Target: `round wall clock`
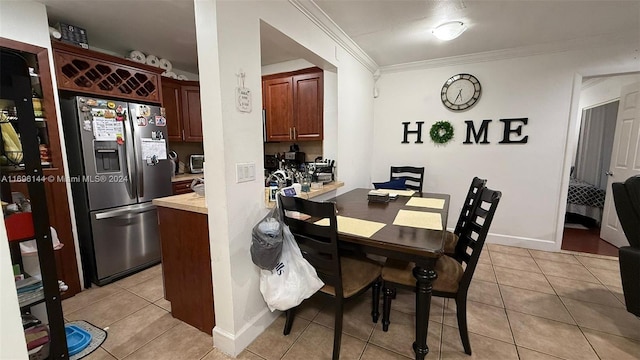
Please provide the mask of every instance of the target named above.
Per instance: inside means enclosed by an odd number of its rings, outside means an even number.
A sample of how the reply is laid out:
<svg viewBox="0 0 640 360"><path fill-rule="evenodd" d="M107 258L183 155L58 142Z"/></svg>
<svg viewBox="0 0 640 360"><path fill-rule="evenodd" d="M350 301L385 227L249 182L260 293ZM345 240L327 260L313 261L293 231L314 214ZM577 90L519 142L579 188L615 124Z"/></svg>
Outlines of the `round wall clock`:
<svg viewBox="0 0 640 360"><path fill-rule="evenodd" d="M481 93L481 86L478 80L475 76L468 74L457 74L448 79L442 87L441 96L441 100L446 107L454 111L460 111L468 109L476 103L480 97Z"/></svg>

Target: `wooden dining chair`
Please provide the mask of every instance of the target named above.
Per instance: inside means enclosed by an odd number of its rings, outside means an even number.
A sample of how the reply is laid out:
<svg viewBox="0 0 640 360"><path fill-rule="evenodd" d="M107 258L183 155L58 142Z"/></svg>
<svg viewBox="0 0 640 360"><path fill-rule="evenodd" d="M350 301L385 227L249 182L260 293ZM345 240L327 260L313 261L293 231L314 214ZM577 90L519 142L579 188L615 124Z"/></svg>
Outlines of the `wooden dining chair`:
<svg viewBox="0 0 640 360"><path fill-rule="evenodd" d="M455 256L461 259L462 263L447 255L442 256L436 261L435 270L438 276L433 283L432 294L434 296L455 299L458 325L459 330L465 353L471 355L471 348L468 334L466 314L466 301L469 286L500 198L502 193L485 187L482 191L479 200L473 205L469 222L463 229L455 248ZM390 323L390 316L391 300L395 295L396 287L410 289L415 291L416 281L412 273L415 264L388 259L382 270L383 286L383 331L387 331Z"/></svg>
<svg viewBox="0 0 640 360"><path fill-rule="evenodd" d="M420 192L422 192L424 176L424 167L420 167L402 166L399 167L391 166L390 171L390 180L404 179L406 188Z"/></svg>
<svg viewBox="0 0 640 360"><path fill-rule="evenodd" d="M455 228L453 232L447 230L445 234L444 245L444 253L450 256L454 256L456 245L459 237L467 223L472 213L473 206L479 199L483 189L485 188L487 180L474 177L470 186L463 205Z"/></svg>
<svg viewBox="0 0 640 360"><path fill-rule="evenodd" d="M321 293L334 299L335 309L333 359L339 359L341 341L343 314L343 303L345 299L351 298L364 292L371 287L373 292L372 309L372 320L377 323L381 281L381 265L364 257L360 258L341 256L338 245L336 210L335 204L330 202L322 203L295 197L285 197L279 194L279 199L282 218L291 231L300 249L303 256L316 270L318 275L326 285L320 289ZM286 311L286 320L283 334L288 335L292 329L296 307ZM329 226L316 225L313 221L303 220L301 216L292 214L305 214L314 219L329 219Z"/></svg>

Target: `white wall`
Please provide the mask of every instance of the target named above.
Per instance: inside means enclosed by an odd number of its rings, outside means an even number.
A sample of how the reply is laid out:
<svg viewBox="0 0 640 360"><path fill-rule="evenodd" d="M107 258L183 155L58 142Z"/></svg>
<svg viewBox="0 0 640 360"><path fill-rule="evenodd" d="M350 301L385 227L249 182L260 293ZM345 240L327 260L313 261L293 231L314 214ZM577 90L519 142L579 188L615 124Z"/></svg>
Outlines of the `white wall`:
<svg viewBox="0 0 640 360"><path fill-rule="evenodd" d="M578 101L574 89L584 75L612 72L629 71L638 66L625 44L579 51L572 51L468 64L382 74L378 84L380 95L374 102L374 116L373 179L379 181L387 179L390 165L414 165L425 166L425 190L452 194L448 226L454 226L471 180L475 176L488 179L488 187L502 191L503 196L492 225L488 241L540 249L559 250L561 237L558 221L563 216L566 198L566 185L562 182L568 175L566 148L572 149L573 145L567 135L575 130ZM483 93L477 104L467 112L450 112L441 104L440 93L442 85L452 75L464 72L474 74L481 82ZM502 118L528 118L529 124L523 127L523 135L529 135L528 144L498 144L503 134ZM466 136L465 120L474 120L477 128L483 119L492 119L489 129L489 144L462 144ZM453 142L443 146L437 146L429 139L429 128L438 120L449 120L456 130ZM410 137L411 144L402 144L404 121L412 122L413 129L416 121L423 121L423 144L413 144L415 137Z"/></svg>
<svg viewBox="0 0 640 360"><path fill-rule="evenodd" d="M303 58L294 60L273 64L262 66L261 70L263 76L266 75L275 74L285 72L289 72L293 71L308 68L316 66Z"/></svg>
<svg viewBox="0 0 640 360"><path fill-rule="evenodd" d="M594 79L592 85L584 86L580 94L579 109L582 110L602 105L614 101L619 100L621 92L621 88L632 83L640 81L640 73L636 73L634 74L630 74L610 76Z"/></svg>
<svg viewBox="0 0 640 360"><path fill-rule="evenodd" d="M20 313L12 270L7 237L3 218L0 222L0 270L0 325L0 359L27 359L26 344L21 324ZM0 1L0 37L49 48L48 26L45 5L33 2L14 2Z"/></svg>
<svg viewBox="0 0 640 360"><path fill-rule="evenodd" d="M584 81L581 89L577 117L577 125L572 135L575 140L575 145L572 150L573 154L572 164L574 164L577 154L577 148L580 131L582 115L583 110L595 107L619 100L622 87L640 81L640 72L634 74L616 75L597 78Z"/></svg>
<svg viewBox="0 0 640 360"><path fill-rule="evenodd" d="M205 147L208 169L221 169L215 172L206 171L207 193L218 193L217 197L207 197L210 214L209 218L216 313L216 326L214 330L214 344L224 352L236 355L266 328L277 314L270 314L259 291L258 270L250 260L249 249L252 227L266 214L262 179L240 184L235 184L235 163L251 162L257 165L263 163L261 103L260 24L261 19L333 64L337 67L337 106L331 105L337 109L337 162L342 165L359 165L348 171L341 171L340 177L346 184L344 190L368 185L370 175L369 152L371 143L373 108L371 93L373 82L371 73L344 51L336 48L335 42L287 1L264 1L223 2L195 0L199 63L209 65L200 69L201 94L202 104L212 104L203 108ZM235 111L234 90L238 83L236 75L240 68L246 73L245 86L253 91L253 111L247 114Z"/></svg>

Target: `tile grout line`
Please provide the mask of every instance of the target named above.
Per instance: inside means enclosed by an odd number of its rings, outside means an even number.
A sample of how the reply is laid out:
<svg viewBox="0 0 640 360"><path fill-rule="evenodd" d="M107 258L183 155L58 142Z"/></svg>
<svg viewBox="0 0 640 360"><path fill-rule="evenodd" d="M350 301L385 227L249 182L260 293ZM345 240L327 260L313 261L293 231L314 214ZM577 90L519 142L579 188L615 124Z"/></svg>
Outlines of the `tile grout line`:
<svg viewBox="0 0 640 360"><path fill-rule="evenodd" d="M166 333L170 330L174 328L179 325L181 321L170 327L166 330L160 334L154 337L148 341L143 344L143 345L136 349L135 350L119 360L123 360L127 358L133 354L141 349L148 344L157 339ZM208 354L210 351L206 353Z"/></svg>
<svg viewBox="0 0 640 360"><path fill-rule="evenodd" d="M509 326L509 330L511 335L518 359L520 359L520 355L518 350L518 346L513 331L507 310L506 305L500 284L498 280L498 278L495 271L495 267L492 260L491 261L491 266L495 279L496 277L496 282L502 303L504 307L503 308L505 315L507 319L507 322ZM491 251L488 251L488 255L489 255L491 260ZM536 262L536 266L538 266L537 264ZM535 258L534 261L535 263Z"/></svg>
<svg viewBox="0 0 640 360"><path fill-rule="evenodd" d="M442 321L440 324L440 334L439 351L439 355L437 359L442 360L443 354L444 325L445 310L448 306L448 304L449 298L444 298L442 316Z"/></svg>
<svg viewBox="0 0 640 360"><path fill-rule="evenodd" d="M163 335L170 330L179 325L179 323L176 323L176 324L170 327L164 331L143 344L141 346L137 348L133 351L122 358L119 358L113 354L109 353L112 355L116 358L120 360L124 359L131 355L149 343ZM122 321L147 307L148 305L140 309L115 322L110 325L109 326L109 327L114 324L120 321ZM149 305L153 305L158 306L153 303L149 302ZM167 310L160 308L165 311ZM179 321L181 320L177 319L175 319ZM166 313L170 314L169 312Z"/></svg>
<svg viewBox="0 0 640 360"><path fill-rule="evenodd" d="M551 262L572 265L578 265L584 268L598 281L600 285L604 286L614 298L624 306L625 305L611 290L608 285L604 283L577 257L581 255L568 253L564 255L570 255L578 262L577 264L554 260L541 258L537 258L531 254L531 256L542 272L542 274L558 297L559 299L561 295L557 293L555 287L550 283L549 279L540 266L536 260L550 261ZM558 277L563 279L567 279L571 280L584 282L592 284L599 284L589 281L571 278L566 277L558 275L548 275L551 276ZM593 304L608 306L604 304L594 302L578 299L569 298L569 299L576 300ZM611 270L606 268L596 268L598 269L607 270ZM613 259L608 261L614 261Z"/></svg>
<svg viewBox="0 0 640 360"><path fill-rule="evenodd" d="M288 347L280 358L281 359L283 359L291 350L296 343L297 343L304 333L304 332L308 330L309 326L313 323L314 323L312 319L309 322L300 333L294 340L289 347ZM320 312L313 317L317 317ZM286 323L286 315L285 317L285 325ZM292 330L293 328L293 322L292 324ZM316 323L318 325L322 325L317 323ZM295 317L294 320L295 322Z"/></svg>
<svg viewBox="0 0 640 360"><path fill-rule="evenodd" d="M598 353L587 337L584 333L577 320L573 314L569 309L566 304L553 286L546 275L543 270L543 275L551 287L554 291L557 297L560 301L562 305L567 312L575 323L575 325L578 329L591 348L594 353L598 359L602 359ZM586 267L576 258L575 260L582 266L586 269ZM534 261L538 267L542 270L542 269L534 257ZM575 259L575 255L571 255L574 257Z"/></svg>
<svg viewBox="0 0 640 360"><path fill-rule="evenodd" d="M606 284L594 273L585 265L583 264L578 260L581 264L592 276L596 278L603 287L607 289L612 296L626 308L626 304L623 303L611 290L608 286L607 284ZM611 271L609 269L605 269L603 270L607 270Z"/></svg>
<svg viewBox="0 0 640 360"><path fill-rule="evenodd" d="M110 352L105 348L103 347L104 343L99 346L99 348L100 348L114 358L119 360L119 358L115 355ZM106 342L106 339L105 340Z"/></svg>
<svg viewBox="0 0 640 360"><path fill-rule="evenodd" d="M266 358L253 352L247 348L246 348L242 351L246 351L257 357L261 359L266 360ZM212 350L212 351L216 349L215 346ZM281 358L282 360L282 357Z"/></svg>
<svg viewBox="0 0 640 360"><path fill-rule="evenodd" d="M119 293L127 289L125 289L118 286L117 287L121 290L105 296L85 305L86 306L84 306L73 311L68 312L67 315L69 315L81 310L88 308L90 306L92 306L101 301L111 296ZM63 300L73 299L73 297L70 297L70 298L62 300L65 301ZM83 291L91 291L90 289L86 289ZM76 296L82 293L82 290L81 292L75 295ZM97 289L100 287L96 288Z"/></svg>

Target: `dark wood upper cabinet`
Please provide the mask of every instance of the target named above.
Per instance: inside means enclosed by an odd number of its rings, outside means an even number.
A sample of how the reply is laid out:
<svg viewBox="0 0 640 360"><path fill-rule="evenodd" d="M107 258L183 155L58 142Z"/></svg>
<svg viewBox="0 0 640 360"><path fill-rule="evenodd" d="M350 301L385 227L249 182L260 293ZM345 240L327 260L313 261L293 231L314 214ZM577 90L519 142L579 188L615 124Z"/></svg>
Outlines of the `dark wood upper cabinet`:
<svg viewBox="0 0 640 360"><path fill-rule="evenodd" d="M266 129L267 137L267 141L286 141L292 139L293 119L293 89L291 77L271 79L263 81L263 90L265 114L267 121Z"/></svg>
<svg viewBox="0 0 640 360"><path fill-rule="evenodd" d="M266 142L323 140L323 73L321 69L314 67L293 72L269 75L263 77L263 106L265 113Z"/></svg>
<svg viewBox="0 0 640 360"><path fill-rule="evenodd" d="M295 130L294 136L298 141L305 140L319 140L323 139L323 72L299 75L293 76L293 87Z"/></svg>
<svg viewBox="0 0 640 360"><path fill-rule="evenodd" d="M162 81L162 105L165 109L167 121L168 137L170 141L202 142L203 138L202 131L202 122L199 81L185 81L163 78Z"/></svg>
<svg viewBox="0 0 640 360"><path fill-rule="evenodd" d="M162 79L162 105L165 109L165 116L167 120L168 139L171 141L182 141L183 132L182 119L182 112L180 107L181 95L181 87L179 83Z"/></svg>
<svg viewBox="0 0 640 360"><path fill-rule="evenodd" d="M202 120L201 113L200 86L181 86L182 100L182 113L184 132L184 141L191 142L199 142L203 141Z"/></svg>

